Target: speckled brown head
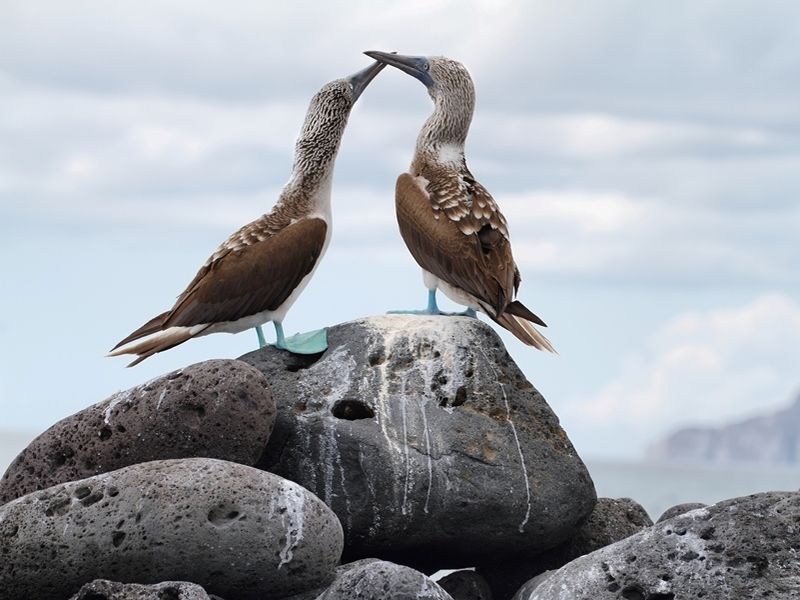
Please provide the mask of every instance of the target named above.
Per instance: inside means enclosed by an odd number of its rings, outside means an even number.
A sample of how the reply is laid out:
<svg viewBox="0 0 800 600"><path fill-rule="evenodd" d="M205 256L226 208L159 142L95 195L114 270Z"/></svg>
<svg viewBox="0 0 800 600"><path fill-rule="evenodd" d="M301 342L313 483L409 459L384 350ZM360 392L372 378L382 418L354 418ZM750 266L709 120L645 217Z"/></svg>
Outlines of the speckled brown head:
<svg viewBox="0 0 800 600"><path fill-rule="evenodd" d="M324 85L313 97L309 105L300 135L297 140L293 172L295 176L301 176L306 185L314 185L327 174L338 152L339 146L351 109L365 88L384 67L384 63L378 61L361 71L349 77L334 80Z"/></svg>
<svg viewBox="0 0 800 600"><path fill-rule="evenodd" d="M377 60L393 66L417 79L425 85L435 105L435 112L422 128L417 143L418 152L430 148L437 148L443 145L452 145L463 147L470 126L475 104L475 90L470 74L460 62L441 56L407 56L368 50L365 54Z"/></svg>

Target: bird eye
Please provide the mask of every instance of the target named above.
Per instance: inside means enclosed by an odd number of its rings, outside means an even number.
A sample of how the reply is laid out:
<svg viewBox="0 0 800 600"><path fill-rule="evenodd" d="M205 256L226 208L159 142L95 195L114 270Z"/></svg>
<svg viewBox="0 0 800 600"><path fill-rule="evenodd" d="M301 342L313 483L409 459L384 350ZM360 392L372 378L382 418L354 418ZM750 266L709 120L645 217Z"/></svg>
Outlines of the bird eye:
<svg viewBox="0 0 800 600"><path fill-rule="evenodd" d="M429 72L429 63L426 61L423 65L423 70L427 72L428 70Z"/></svg>

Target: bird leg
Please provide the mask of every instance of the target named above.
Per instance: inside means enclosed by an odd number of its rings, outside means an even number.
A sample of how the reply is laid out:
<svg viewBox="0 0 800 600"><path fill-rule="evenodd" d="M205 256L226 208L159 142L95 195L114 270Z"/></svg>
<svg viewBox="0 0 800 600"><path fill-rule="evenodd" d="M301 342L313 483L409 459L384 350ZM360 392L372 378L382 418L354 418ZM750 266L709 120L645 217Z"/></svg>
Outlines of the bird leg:
<svg viewBox="0 0 800 600"><path fill-rule="evenodd" d="M255 328L256 333L258 338L259 345L259 349L260 349L266 346L266 342L263 331L261 325L257 325Z"/></svg>

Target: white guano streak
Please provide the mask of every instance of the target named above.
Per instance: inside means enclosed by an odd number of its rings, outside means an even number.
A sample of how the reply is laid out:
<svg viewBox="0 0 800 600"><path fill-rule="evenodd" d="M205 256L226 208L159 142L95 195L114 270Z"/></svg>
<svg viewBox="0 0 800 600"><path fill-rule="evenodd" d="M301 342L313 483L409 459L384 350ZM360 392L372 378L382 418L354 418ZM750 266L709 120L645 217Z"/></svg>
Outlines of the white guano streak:
<svg viewBox="0 0 800 600"><path fill-rule="evenodd" d="M303 537L305 502L305 498L304 491L297 496L292 495L291 498L287 498L288 502L287 509L283 516L282 520L286 531L286 542L279 554L281 560L277 568L279 569L285 564L291 562L293 558L293 554Z"/></svg>
<svg viewBox="0 0 800 600"><path fill-rule="evenodd" d="M529 520L532 506L531 499L531 492L528 478L527 469L518 434L516 427L511 417L510 407L503 383L499 381L498 373L491 362L481 347L481 353L497 379L503 398L506 410L507 420L510 424L520 460L523 472L523 477L525 485L527 506L525 515L523 520L518 527L519 533L524 533L525 526Z"/></svg>

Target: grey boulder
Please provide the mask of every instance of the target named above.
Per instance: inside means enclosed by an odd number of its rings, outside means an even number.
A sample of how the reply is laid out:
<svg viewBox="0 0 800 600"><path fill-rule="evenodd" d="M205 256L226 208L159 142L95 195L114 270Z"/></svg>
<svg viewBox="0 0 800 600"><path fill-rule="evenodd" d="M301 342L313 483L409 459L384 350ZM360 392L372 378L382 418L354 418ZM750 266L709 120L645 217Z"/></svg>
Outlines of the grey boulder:
<svg viewBox="0 0 800 600"><path fill-rule="evenodd" d="M576 558L626 538L654 524L646 511L639 503L629 498L599 498L592 512L569 539L557 547L539 555L479 568L479 572L488 580L495 597L499 600L511 598L522 585L533 577L545 571L559 568Z"/></svg>
<svg viewBox="0 0 800 600"><path fill-rule="evenodd" d="M572 561L545 580L522 600L642 599L657 600L692 598L796 598L800 589L800 563L795 555L800 544L800 494L796 492L769 492L729 500L704 508L696 509L650 527L622 541Z"/></svg>
<svg viewBox="0 0 800 600"><path fill-rule="evenodd" d="M408 567L384 561L368 561L347 570L337 578L327 590L319 596L317 600L454 600L442 588L422 573Z"/></svg>
<svg viewBox="0 0 800 600"><path fill-rule="evenodd" d="M232 599L280 598L319 586L331 580L342 549L342 530L337 518L324 503L299 485L258 469L225 461L198 458L148 462L32 493L0 507L0 588L13 598L62 599L77 592L84 583L98 578L147 584L168 581L191 581L213 594Z"/></svg>
<svg viewBox="0 0 800 600"><path fill-rule="evenodd" d="M81 587L77 594L71 597L70 600L215 600L223 600L213 595L209 596L201 586L187 582L164 582L152 585L132 584L127 584L105 580L96 580Z"/></svg>
<svg viewBox="0 0 800 600"><path fill-rule="evenodd" d="M461 317L394 315L361 319L328 329L329 349L321 356L299 357L268 347L240 358L265 373L279 406L276 427L259 466L295 481L317 494L337 513L345 530L345 560L376 556L429 570L476 564L481 558L541 552L566 540L595 504L595 492L591 479L552 410L511 359L494 329L477 319Z"/></svg>
<svg viewBox="0 0 800 600"><path fill-rule="evenodd" d="M191 457L210 457L251 465L257 461L269 437L275 418L275 403L263 375L245 363L233 360L210 360L175 371L108 398L60 421L39 436L13 461L0 482L0 504L33 491L147 461Z"/></svg>
<svg viewBox="0 0 800 600"><path fill-rule="evenodd" d="M367 558L338 566L335 570L333 581L323 586L295 595L288 597L282 600L315 600L332 585L350 571L374 562L380 562L379 559L371 558Z"/></svg>
<svg viewBox="0 0 800 600"><path fill-rule="evenodd" d="M706 504L695 502L689 502L676 505L669 508L663 512L656 522L659 523L673 517L698 508L703 508L707 506Z"/></svg>

